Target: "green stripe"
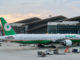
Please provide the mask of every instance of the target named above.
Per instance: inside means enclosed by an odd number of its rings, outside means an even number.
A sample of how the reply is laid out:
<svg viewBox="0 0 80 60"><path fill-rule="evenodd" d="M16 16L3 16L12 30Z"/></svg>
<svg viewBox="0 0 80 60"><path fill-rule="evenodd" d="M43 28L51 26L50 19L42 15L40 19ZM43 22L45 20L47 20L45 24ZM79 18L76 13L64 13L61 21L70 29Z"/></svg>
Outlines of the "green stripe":
<svg viewBox="0 0 80 60"><path fill-rule="evenodd" d="M35 40L33 41L11 41L14 42L24 44L46 44L52 41L48 40Z"/></svg>
<svg viewBox="0 0 80 60"><path fill-rule="evenodd" d="M73 43L78 42L80 43L80 40L71 40Z"/></svg>
<svg viewBox="0 0 80 60"><path fill-rule="evenodd" d="M47 44L51 42L50 40L34 40L32 41L10 41L12 42L24 44ZM80 40L70 40L74 43L79 42L80 44Z"/></svg>

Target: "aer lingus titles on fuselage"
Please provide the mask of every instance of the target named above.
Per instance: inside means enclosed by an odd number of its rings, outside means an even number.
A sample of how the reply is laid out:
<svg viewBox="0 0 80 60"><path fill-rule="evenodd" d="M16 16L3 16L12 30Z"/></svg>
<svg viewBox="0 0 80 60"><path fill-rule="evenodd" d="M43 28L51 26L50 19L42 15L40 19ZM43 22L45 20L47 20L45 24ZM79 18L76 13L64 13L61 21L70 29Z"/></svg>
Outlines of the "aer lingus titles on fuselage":
<svg viewBox="0 0 80 60"><path fill-rule="evenodd" d="M5 40L12 41L10 42L15 42L23 44L47 44L57 41L62 41L63 43L63 40L65 44L68 45L72 45L72 42L80 42L80 35L78 34L16 34L16 33L12 28L5 20L2 16L0 19L4 30L5 36L1 36L0 39Z"/></svg>

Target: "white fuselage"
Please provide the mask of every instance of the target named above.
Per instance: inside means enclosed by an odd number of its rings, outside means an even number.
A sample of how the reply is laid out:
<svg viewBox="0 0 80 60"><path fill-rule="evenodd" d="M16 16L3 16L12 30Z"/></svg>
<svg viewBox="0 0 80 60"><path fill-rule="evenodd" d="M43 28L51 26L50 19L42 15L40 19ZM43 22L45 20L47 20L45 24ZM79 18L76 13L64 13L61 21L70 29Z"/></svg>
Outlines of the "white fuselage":
<svg viewBox="0 0 80 60"><path fill-rule="evenodd" d="M7 40L20 40L25 41L38 40L50 40L55 41L59 39L66 39L64 38L69 39L80 39L80 35L78 34L15 34L17 35L13 35L3 36L3 40L5 38ZM10 38L11 36L15 38ZM9 37L9 38L8 39L8 37Z"/></svg>

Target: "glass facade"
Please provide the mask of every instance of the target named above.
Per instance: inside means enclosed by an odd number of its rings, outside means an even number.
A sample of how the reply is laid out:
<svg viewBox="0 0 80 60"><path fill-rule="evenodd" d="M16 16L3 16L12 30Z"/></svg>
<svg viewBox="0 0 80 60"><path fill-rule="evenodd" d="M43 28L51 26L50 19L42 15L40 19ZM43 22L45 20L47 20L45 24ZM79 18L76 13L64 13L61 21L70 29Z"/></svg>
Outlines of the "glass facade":
<svg viewBox="0 0 80 60"><path fill-rule="evenodd" d="M20 26L22 27L13 26L12 28L14 29L16 33L20 34L21 33L25 33L25 27Z"/></svg>
<svg viewBox="0 0 80 60"><path fill-rule="evenodd" d="M59 25L48 25L48 29L47 27L48 33L55 33L53 34L60 33L65 34L65 33L78 34L80 33L80 25L66 25L60 24L62 25L58 24Z"/></svg>

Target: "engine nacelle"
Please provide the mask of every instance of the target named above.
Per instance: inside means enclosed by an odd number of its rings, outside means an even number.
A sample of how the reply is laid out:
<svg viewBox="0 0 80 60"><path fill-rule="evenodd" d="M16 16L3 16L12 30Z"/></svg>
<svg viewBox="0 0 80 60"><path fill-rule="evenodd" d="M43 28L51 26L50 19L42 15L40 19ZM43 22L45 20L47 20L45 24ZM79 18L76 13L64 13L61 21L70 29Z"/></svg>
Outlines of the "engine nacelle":
<svg viewBox="0 0 80 60"><path fill-rule="evenodd" d="M71 46L72 45L72 41L70 40L65 40L61 43L65 46Z"/></svg>

